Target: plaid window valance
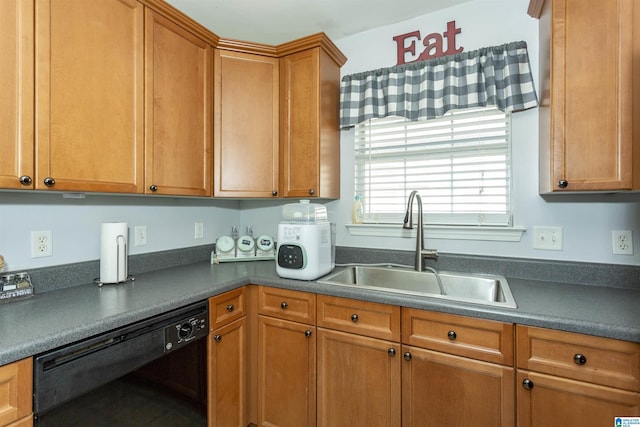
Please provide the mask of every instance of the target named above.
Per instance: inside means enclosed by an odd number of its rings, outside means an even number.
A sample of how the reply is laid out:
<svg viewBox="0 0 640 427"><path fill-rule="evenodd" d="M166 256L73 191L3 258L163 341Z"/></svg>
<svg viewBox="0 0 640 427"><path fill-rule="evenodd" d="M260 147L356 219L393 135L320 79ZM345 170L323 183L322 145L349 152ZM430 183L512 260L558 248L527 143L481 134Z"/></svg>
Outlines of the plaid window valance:
<svg viewBox="0 0 640 427"><path fill-rule="evenodd" d="M530 67L526 42L519 41L424 61L344 76L341 83L341 97L340 104L341 128L348 128L368 119L392 116L398 116L413 120L441 117L450 110L493 105L505 113L537 107L538 103Z"/></svg>

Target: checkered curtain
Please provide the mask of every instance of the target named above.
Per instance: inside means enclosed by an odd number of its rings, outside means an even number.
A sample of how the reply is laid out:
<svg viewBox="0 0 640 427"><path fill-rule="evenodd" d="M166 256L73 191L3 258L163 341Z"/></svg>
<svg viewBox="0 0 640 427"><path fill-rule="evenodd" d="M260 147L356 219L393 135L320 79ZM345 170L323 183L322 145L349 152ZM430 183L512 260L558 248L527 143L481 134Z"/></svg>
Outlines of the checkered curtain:
<svg viewBox="0 0 640 427"><path fill-rule="evenodd" d="M428 119L440 117L450 110L493 105L505 113L537 107L538 103L530 67L526 43L521 41L408 64L344 76L341 83L340 117L342 129L354 126L365 120L390 116L400 116L411 120Z"/></svg>

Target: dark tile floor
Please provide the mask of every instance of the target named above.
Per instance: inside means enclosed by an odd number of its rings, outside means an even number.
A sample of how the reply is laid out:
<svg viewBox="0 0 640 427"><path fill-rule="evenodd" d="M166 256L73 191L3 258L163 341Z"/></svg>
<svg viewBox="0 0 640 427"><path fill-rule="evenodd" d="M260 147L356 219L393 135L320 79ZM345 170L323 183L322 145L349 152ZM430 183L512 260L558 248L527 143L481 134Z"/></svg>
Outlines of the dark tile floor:
<svg viewBox="0 0 640 427"><path fill-rule="evenodd" d="M37 426L76 427L138 427L142 426L163 427L192 427L207 426L206 414L187 401L173 398L163 392L125 378L110 383L58 408L43 416L38 422Z"/></svg>

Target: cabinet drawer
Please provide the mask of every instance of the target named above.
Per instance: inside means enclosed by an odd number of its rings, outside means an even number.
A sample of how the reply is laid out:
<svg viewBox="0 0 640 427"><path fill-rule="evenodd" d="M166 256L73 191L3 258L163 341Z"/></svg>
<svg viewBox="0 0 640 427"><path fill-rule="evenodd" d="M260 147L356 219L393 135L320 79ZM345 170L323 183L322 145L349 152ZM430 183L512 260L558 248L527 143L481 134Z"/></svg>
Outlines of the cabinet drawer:
<svg viewBox="0 0 640 427"><path fill-rule="evenodd" d="M517 325L517 364L518 368L550 374L633 391L640 391L640 344L624 341L581 334Z"/></svg>
<svg viewBox="0 0 640 427"><path fill-rule="evenodd" d="M23 359L23 360L6 365L0 367L0 425L7 425L32 413L32 358Z"/></svg>
<svg viewBox="0 0 640 427"><path fill-rule="evenodd" d="M307 324L311 325L315 324L315 294L305 292L261 286L259 290L258 298L259 314Z"/></svg>
<svg viewBox="0 0 640 427"><path fill-rule="evenodd" d="M318 326L394 341L400 341L400 307L390 305L322 295L317 296L317 318Z"/></svg>
<svg viewBox="0 0 640 427"><path fill-rule="evenodd" d="M209 301L209 307L210 329L212 331L246 315L246 291L244 287L212 297Z"/></svg>
<svg viewBox="0 0 640 427"><path fill-rule="evenodd" d="M514 358L514 325L501 322L433 312L409 308L402 308L402 337L403 343L424 348L505 365L513 366Z"/></svg>

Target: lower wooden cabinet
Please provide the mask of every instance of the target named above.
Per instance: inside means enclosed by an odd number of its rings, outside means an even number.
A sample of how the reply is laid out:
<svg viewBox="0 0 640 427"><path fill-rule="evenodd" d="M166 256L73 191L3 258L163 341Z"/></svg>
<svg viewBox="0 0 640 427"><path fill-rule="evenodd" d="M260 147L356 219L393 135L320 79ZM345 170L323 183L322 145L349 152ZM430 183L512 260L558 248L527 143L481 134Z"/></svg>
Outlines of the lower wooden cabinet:
<svg viewBox="0 0 640 427"><path fill-rule="evenodd" d="M613 426L615 417L624 416L640 416L640 394L569 379L527 371L518 370L517 379L517 397L518 405L517 414L519 427L575 426L590 427Z"/></svg>
<svg viewBox="0 0 640 427"><path fill-rule="evenodd" d="M34 424L33 416L28 416L6 426L7 427L32 427Z"/></svg>
<svg viewBox="0 0 640 427"><path fill-rule="evenodd" d="M259 426L283 427L316 426L316 357L315 294L304 292L260 286L258 290L257 375L257 418Z"/></svg>
<svg viewBox="0 0 640 427"><path fill-rule="evenodd" d="M505 427L513 426L515 422L514 369L514 324L402 307L402 406L402 417L403 427L416 426L425 427L447 425L471 425Z"/></svg>
<svg viewBox="0 0 640 427"><path fill-rule="evenodd" d="M32 388L33 368L31 357L9 364L0 367L0 426L23 426L32 425Z"/></svg>
<svg viewBox="0 0 640 427"><path fill-rule="evenodd" d="M246 366L245 362L246 346L246 319L242 318L211 333L209 337L208 348L209 359L208 364L209 399L208 414L208 427L246 427L247 423L246 406L247 395L246 384Z"/></svg>
<svg viewBox="0 0 640 427"><path fill-rule="evenodd" d="M207 379L208 383L208 427L246 427L248 423L247 406L248 393L247 388L247 320L245 304L246 287L238 289L210 298L209 305L211 330L208 339Z"/></svg>
<svg viewBox="0 0 640 427"><path fill-rule="evenodd" d="M449 425L460 426L469 425L513 427L515 420L514 406L515 402L513 389L514 381L514 368L409 346L402 346L402 427L432 427Z"/></svg>
<svg viewBox="0 0 640 427"><path fill-rule="evenodd" d="M487 320L297 291L252 285L211 298L210 305L212 330L208 340L209 426L257 426L302 427L381 426L426 427L446 425L467 426L538 427L573 425L588 427L611 425L616 416L640 416L640 344Z"/></svg>
<svg viewBox="0 0 640 427"><path fill-rule="evenodd" d="M318 427L387 426L401 426L400 364L401 360L399 343L342 332L318 328L317 349L318 353L317 384Z"/></svg>
<svg viewBox="0 0 640 427"><path fill-rule="evenodd" d="M517 418L519 427L543 427L551 425L578 425L584 427L593 427L613 425L614 417L629 416L640 416L640 344L593 336L517 325Z"/></svg>
<svg viewBox="0 0 640 427"><path fill-rule="evenodd" d="M315 327L299 323L259 315L258 350L258 425L283 427L314 426L316 417L316 338Z"/></svg>

